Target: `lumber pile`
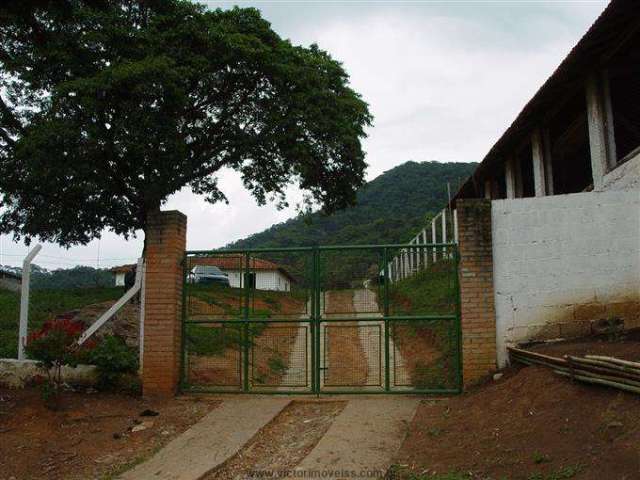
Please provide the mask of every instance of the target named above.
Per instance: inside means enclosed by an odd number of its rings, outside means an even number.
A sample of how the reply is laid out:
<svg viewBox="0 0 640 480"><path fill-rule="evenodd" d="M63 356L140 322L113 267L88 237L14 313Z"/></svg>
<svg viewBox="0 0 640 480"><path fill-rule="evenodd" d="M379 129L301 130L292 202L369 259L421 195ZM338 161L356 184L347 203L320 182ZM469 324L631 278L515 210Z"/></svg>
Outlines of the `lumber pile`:
<svg viewBox="0 0 640 480"><path fill-rule="evenodd" d="M562 358L555 357L513 347L508 347L509 353L512 360L527 365L541 365L550 368L556 373L583 382L602 385L640 394L640 363L620 359L613 357L593 355L588 355L581 357L566 355Z"/></svg>

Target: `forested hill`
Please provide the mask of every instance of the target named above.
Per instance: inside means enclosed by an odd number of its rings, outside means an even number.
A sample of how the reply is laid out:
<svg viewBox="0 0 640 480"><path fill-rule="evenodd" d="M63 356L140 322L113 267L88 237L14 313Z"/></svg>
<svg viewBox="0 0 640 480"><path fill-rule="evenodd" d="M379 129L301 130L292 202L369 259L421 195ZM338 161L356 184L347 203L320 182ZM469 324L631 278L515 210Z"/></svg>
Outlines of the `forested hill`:
<svg viewBox="0 0 640 480"><path fill-rule="evenodd" d="M229 245L233 248L256 248L306 246L318 244L367 244L408 242L425 224L427 220L441 210L447 201L447 181L451 184L452 195L475 168L476 163L460 163L416 162L410 161L384 173L362 187L357 196L357 205L329 216L325 216L318 213L292 219Z"/></svg>

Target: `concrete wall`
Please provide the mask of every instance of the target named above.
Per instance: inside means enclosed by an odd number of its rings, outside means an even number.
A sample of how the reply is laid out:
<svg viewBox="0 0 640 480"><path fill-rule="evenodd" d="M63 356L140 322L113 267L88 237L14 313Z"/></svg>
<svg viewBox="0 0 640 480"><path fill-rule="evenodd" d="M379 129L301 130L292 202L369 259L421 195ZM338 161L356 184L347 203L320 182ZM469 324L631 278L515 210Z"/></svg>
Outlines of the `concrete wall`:
<svg viewBox="0 0 640 480"><path fill-rule="evenodd" d="M46 373L39 367L39 363L33 360L0 359L0 386L11 388L23 388L38 377L43 377ZM97 382L97 374L95 366L91 365L79 365L75 367L63 367L61 373L63 381L70 384L75 385L94 386Z"/></svg>
<svg viewBox="0 0 640 480"><path fill-rule="evenodd" d="M633 155L624 163L611 171L604 176L603 183L601 190L640 190L640 150Z"/></svg>
<svg viewBox="0 0 640 480"><path fill-rule="evenodd" d="M492 224L498 361L501 366L506 362L506 345L534 339L577 336L589 333L592 328L592 322L614 316L623 317L626 327L640 327L640 190L580 193L527 199L497 200L492 201Z"/></svg>

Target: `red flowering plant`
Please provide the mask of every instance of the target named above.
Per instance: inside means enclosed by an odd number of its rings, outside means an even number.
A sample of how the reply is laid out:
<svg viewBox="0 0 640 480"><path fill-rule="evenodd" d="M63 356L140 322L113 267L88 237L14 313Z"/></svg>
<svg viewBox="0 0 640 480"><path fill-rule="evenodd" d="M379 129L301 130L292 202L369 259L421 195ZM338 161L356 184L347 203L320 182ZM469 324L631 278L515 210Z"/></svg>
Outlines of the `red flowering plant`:
<svg viewBox="0 0 640 480"><path fill-rule="evenodd" d="M41 328L33 332L28 336L25 349L30 358L37 360L46 374L47 379L42 386L42 392L45 402L52 407L57 402L62 385L62 366L76 366L85 358L87 353L94 345L86 343L81 346L76 342L85 328L84 322L76 321L66 316L46 321Z"/></svg>

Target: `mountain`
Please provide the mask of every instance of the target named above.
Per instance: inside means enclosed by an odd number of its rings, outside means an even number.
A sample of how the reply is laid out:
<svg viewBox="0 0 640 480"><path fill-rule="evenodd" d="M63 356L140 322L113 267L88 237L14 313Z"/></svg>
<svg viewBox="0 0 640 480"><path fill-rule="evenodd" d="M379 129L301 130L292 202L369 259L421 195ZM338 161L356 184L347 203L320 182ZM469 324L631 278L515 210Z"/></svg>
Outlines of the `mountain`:
<svg viewBox="0 0 640 480"><path fill-rule="evenodd" d="M357 205L328 216L317 213L302 215L230 244L228 248L259 248L322 245L402 243L410 241L447 202L447 183L450 183L452 195L476 167L477 163L461 163L417 162L409 161L382 174L366 184L357 192Z"/></svg>

